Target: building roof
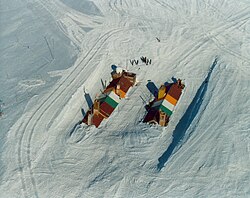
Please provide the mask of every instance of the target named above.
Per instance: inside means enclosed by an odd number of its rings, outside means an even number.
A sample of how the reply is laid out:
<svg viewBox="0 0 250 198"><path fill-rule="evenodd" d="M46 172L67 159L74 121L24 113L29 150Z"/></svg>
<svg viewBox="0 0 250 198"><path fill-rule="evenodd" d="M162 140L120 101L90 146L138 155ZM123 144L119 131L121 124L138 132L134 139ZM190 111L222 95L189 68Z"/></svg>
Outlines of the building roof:
<svg viewBox="0 0 250 198"><path fill-rule="evenodd" d="M102 93L96 97L96 101L98 104L96 103L96 109L93 110L94 106L88 111L83 120L83 122L87 123L88 125L88 120L89 116L92 116L91 120L91 124L95 125L97 128L103 120L104 119L110 116L110 115L114 110L122 98L124 98L126 94L130 87L134 85L135 81L135 78L136 74L128 72L127 72L123 70L122 73L118 74L112 72L112 77L113 79Z"/></svg>
<svg viewBox="0 0 250 198"><path fill-rule="evenodd" d="M120 87L121 90L126 93L131 86L133 86L133 85L130 81L130 80L126 78L125 78L123 75L120 79L119 83Z"/></svg>
<svg viewBox="0 0 250 198"><path fill-rule="evenodd" d="M109 88L116 88L116 86L118 83L121 77L115 79L113 79L106 88L107 91Z"/></svg>
<svg viewBox="0 0 250 198"><path fill-rule="evenodd" d="M105 102L103 102L100 106L100 112L104 114L104 115L108 117L109 115L110 117L110 114L114 111L115 107L114 109L112 106Z"/></svg>
<svg viewBox="0 0 250 198"><path fill-rule="evenodd" d="M97 127L100 125L104 118L104 116L100 114L94 114L92 118L92 124L96 126Z"/></svg>
<svg viewBox="0 0 250 198"><path fill-rule="evenodd" d="M173 84L172 84L167 93L168 94L177 100L179 100L180 97L182 92L182 88L177 85L179 84L175 83Z"/></svg>
<svg viewBox="0 0 250 198"><path fill-rule="evenodd" d="M124 92L126 93L131 86L132 86L134 85L130 82L131 81L122 75L121 77L114 79L113 79L107 87L106 90L108 90L108 89L113 87L116 88L118 84L119 86L120 84L120 89Z"/></svg>
<svg viewBox="0 0 250 198"><path fill-rule="evenodd" d="M166 122L168 122L170 116L171 116L175 106L180 97L182 92L182 88L176 83L174 83L166 86L166 96L163 98L158 99L156 98L153 102L145 118L144 117L144 122L149 122L156 121L158 124L160 120L160 112L164 112L166 115Z"/></svg>

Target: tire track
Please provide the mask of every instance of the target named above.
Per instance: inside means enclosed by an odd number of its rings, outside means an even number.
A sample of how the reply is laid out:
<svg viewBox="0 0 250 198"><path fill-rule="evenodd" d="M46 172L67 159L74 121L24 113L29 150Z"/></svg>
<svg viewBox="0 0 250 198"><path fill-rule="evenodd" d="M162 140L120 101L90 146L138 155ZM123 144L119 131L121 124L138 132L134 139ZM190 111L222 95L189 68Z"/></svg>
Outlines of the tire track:
<svg viewBox="0 0 250 198"><path fill-rule="evenodd" d="M30 143L32 136L32 135L29 136L29 140L28 143L29 141L28 148L28 152L27 150L28 158L29 168L31 168L31 164L29 163L30 161ZM35 183L33 178L32 181L33 185ZM43 114L43 112L40 117L38 118L41 118ZM32 130L33 132L34 128L34 126ZM91 59L93 57L92 55ZM55 101L54 99L53 103ZM46 102L45 100L44 104ZM48 109L47 107L46 111ZM32 173L31 174L32 176Z"/></svg>
<svg viewBox="0 0 250 198"><path fill-rule="evenodd" d="M110 0L109 3L109 5L110 9L114 11L114 13L121 14L121 12L117 7L116 5L117 1L117 0L112 1L114 0Z"/></svg>
<svg viewBox="0 0 250 198"><path fill-rule="evenodd" d="M124 12L124 10L118 8L117 3L118 5L118 0L114 0L113 7L115 8L116 12L120 14L121 16Z"/></svg>
<svg viewBox="0 0 250 198"><path fill-rule="evenodd" d="M244 10L241 10L241 12L240 12L233 16L234 18L232 20L228 20L231 18L225 18L223 14L224 13L222 13L214 6L208 2L205 1L205 0L201 0L206 4L207 4L210 9L214 11L215 14L216 12L217 16L218 16L224 20L224 21L228 23L228 22L230 23L232 22L240 16L237 15L241 14L242 16L242 12ZM237 28L238 30L244 33L246 32L240 28ZM249 14L250 11L248 11L245 13L243 13L244 17L246 14ZM243 9L245 10L249 8L250 8L250 7L245 8Z"/></svg>
<svg viewBox="0 0 250 198"><path fill-rule="evenodd" d="M129 7L127 2L126 1L122 4L120 4L121 8L118 7L118 0L113 0L115 1L110 0L112 1L109 1L109 7L119 15L122 16L132 17L133 18L140 21L140 22L144 23L145 27L149 26L148 23L151 22L152 22L152 20L144 17L144 19L141 18L141 17L134 15L129 12L124 10L122 7L124 7L123 4L126 4L127 5L127 9L130 9L130 7ZM139 7L138 1L137 3L137 7ZM147 21L149 22L146 22Z"/></svg>
<svg viewBox="0 0 250 198"><path fill-rule="evenodd" d="M234 17L230 19L232 20L230 21L226 21L229 23L225 23L225 25L214 27L209 31L215 31L213 30L218 31L221 29L221 32L223 32L227 29L232 28L238 25L238 23L242 21L242 20L246 20L249 19L250 12L248 10L244 12L242 12L242 10L232 16ZM169 5L158 0L156 0L154 1L161 5L167 8L169 8ZM185 19L186 18L180 17L186 22L184 23L188 23L191 26L190 22ZM178 12L174 9L168 9L172 11L173 11L177 13ZM244 10L247 9L246 7Z"/></svg>
<svg viewBox="0 0 250 198"><path fill-rule="evenodd" d="M217 36L224 32L234 28L238 29L237 26L242 25L238 23L249 19L249 13L248 11L244 12L241 12L241 11L236 14L235 13L233 20L232 18L233 23L226 23L226 24L222 26L218 26L212 29L214 35L210 34L209 35L203 30L205 36L211 40L218 48L223 50L224 51L229 53L232 55L248 62L250 61L250 59L228 48L227 48L222 44L220 42L216 37ZM200 43L196 45L204 45L204 43L201 43L205 40L202 38L197 42L201 42ZM200 48L197 46L195 46L196 50L194 48L191 48L195 50L191 50L191 51L195 51ZM190 25L191 25L186 19L182 18L184 21ZM187 56L188 56L193 53L191 52L186 55ZM157 1L159 4L159 1L158 0L154 0ZM186 58L187 57L182 58L185 60ZM160 5L164 6L164 4L162 4ZM178 62L182 62L182 60Z"/></svg>
<svg viewBox="0 0 250 198"><path fill-rule="evenodd" d="M38 3L41 4L44 9L48 11L48 12L54 19L58 27L64 34L67 37L79 48L81 48L81 46L82 42L81 42L86 34L84 30L80 27L78 23L85 25L81 23L81 19L85 19L90 22L89 23L93 25L95 20L89 17L87 17L73 9L69 8L63 4L59 1L51 1L53 2L46 0L38 0ZM64 9L64 12L60 11ZM76 16L77 14L82 16L80 16ZM79 17L80 19L75 18Z"/></svg>
<svg viewBox="0 0 250 198"><path fill-rule="evenodd" d="M36 110L30 117L24 127L22 124L18 130L18 131L22 131L18 146L18 162L21 173L22 186L25 192L25 195L27 195L27 187L28 189L25 179L25 173L24 168L25 164L22 159L27 158L28 171L29 173L35 196L38 197L38 194L36 186L35 180L31 166L31 148L31 141L36 124L37 123L39 123L39 121L44 114L49 108L58 98L58 97L62 95L65 90L66 89L62 89L62 90L50 103L47 107L43 109L43 110L38 117L30 132L28 129L29 133L29 134L27 138L27 143L25 140L25 135L28 127L31 122L32 124L32 120L39 112L43 107L51 98L55 93L57 91L61 88L68 79L76 73L76 76L71 78L74 79L70 81L69 84L73 83L76 79L87 66L88 64L99 51L104 44L110 37L116 33L123 30L111 30L100 37L97 41L93 46L83 58L73 71L69 74L67 78L66 77L60 85L43 101L41 105L36 108ZM84 60L88 58L89 55L90 57L86 63L85 67L81 68L78 72L77 70L80 64L81 65ZM100 45L99 50L96 50L93 55L90 55L91 53L96 47L102 39L104 39L103 40ZM28 156L25 156L25 145L27 145L27 149L26 154Z"/></svg>
<svg viewBox="0 0 250 198"><path fill-rule="evenodd" d="M153 0L162 7L164 7L171 11L176 11L174 8L168 5L167 5L164 3L158 0Z"/></svg>
<svg viewBox="0 0 250 198"><path fill-rule="evenodd" d="M48 5L51 5L51 3L47 1L38 0L37 2L49 13L56 23L57 26L62 33L73 42L75 46L80 47L80 45L77 41L76 43L76 39L77 38L73 39L68 35L67 31L64 27L63 24L64 26L64 24L60 18L60 17L54 15L64 16L62 15L64 14L57 14L59 13L56 9L52 10L54 11L54 13L50 10L54 8L50 8ZM71 26L74 26L74 24L71 24ZM45 1L46 2L47 2L47 5L46 4Z"/></svg>
<svg viewBox="0 0 250 198"><path fill-rule="evenodd" d="M31 166L31 147L32 135L35 130L36 125L37 124L33 125L31 132L28 136L29 136L28 143L27 157L29 169L30 169L30 175L34 176L33 175L33 172ZM186 52L182 53L187 55L181 60L181 62L186 60L189 57L193 55L194 55L195 52L199 51L199 49L205 44L203 43L202 42L200 47L199 44L199 43L193 47L191 51ZM20 151L20 155L18 158L20 157L20 162L19 166L21 163L20 169L22 169L21 173L22 172L25 173L25 170L23 170L24 163L22 161L21 155L23 155L22 152L25 151L25 147L21 148L20 149L18 152ZM28 188L25 183L25 177L20 178L23 180L22 185L23 185L23 189L28 189ZM41 120L44 115L50 107L47 107L45 111L40 115L39 116L39 120ZM85 67L83 69L86 67L93 58L98 52L96 52L93 56L89 55L90 56L91 56ZM32 124L31 122L33 118L31 117L29 122L25 127L25 129L27 129L30 122ZM35 188L36 188L36 187L35 178L33 177L32 185L35 185ZM39 108L40 109L42 109L43 105L46 105L44 104L50 100L46 100ZM22 140L19 141L21 141L20 145L26 146L25 145L26 142L22 142ZM56 102L57 98L55 98L52 102L52 103ZM35 191L37 198L38 196L37 189ZM39 112L35 112L33 115L39 114ZM80 63L76 66L76 70L78 67L81 63ZM20 127L20 129L24 127L22 124ZM64 83L63 83L59 85L61 86L62 85L63 87ZM27 131L25 130L24 129L23 134ZM25 191L26 194L29 192ZM103 46L105 42L104 40L103 44ZM69 83L70 85L73 81ZM91 50L94 50L92 47ZM67 80L66 78L65 82ZM25 196L28 197L28 195ZM57 90L60 88L56 89ZM24 138L23 136L22 139ZM71 75L70 73L69 75ZM91 58L92 56L92 59Z"/></svg>

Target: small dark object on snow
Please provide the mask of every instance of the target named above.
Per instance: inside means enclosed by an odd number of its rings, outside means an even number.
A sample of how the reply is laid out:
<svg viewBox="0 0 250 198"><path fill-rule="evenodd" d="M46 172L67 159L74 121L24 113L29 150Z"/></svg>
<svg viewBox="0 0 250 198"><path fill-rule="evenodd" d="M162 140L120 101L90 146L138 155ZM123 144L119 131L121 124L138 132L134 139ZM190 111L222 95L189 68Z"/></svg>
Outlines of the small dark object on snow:
<svg viewBox="0 0 250 198"><path fill-rule="evenodd" d="M130 62L133 66L134 61L135 60L130 60Z"/></svg>

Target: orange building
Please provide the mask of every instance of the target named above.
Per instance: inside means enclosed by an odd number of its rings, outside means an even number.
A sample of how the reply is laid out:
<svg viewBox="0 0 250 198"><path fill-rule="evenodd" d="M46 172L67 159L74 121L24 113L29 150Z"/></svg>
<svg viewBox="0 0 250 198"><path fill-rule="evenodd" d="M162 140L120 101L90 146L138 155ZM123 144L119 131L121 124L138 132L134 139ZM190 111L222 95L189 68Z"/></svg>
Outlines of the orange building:
<svg viewBox="0 0 250 198"><path fill-rule="evenodd" d="M185 86L184 83L183 85L180 79L175 83L173 83L166 86L162 85L158 91L158 95L157 96L149 105L149 109L147 114L145 117L143 122L147 122L151 124L158 124L162 126L166 126L168 124L170 116L171 116L176 105L180 97Z"/></svg>

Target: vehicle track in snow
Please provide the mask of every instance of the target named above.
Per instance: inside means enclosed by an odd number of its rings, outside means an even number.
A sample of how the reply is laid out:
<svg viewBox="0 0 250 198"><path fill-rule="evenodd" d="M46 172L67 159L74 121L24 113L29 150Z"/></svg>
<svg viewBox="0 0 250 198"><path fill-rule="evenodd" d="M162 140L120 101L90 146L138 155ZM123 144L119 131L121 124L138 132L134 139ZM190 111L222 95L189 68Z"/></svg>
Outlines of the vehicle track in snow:
<svg viewBox="0 0 250 198"><path fill-rule="evenodd" d="M63 95L65 93L70 93L63 89L70 89L70 87L75 81L80 74L88 69L87 66L100 51L110 37L118 33L123 30L118 29L114 29L101 36L82 59L75 67L66 78L62 80L54 92L59 92L49 94L48 97L37 106L35 111L27 114L27 122L24 121L16 131L18 134L21 133L21 137L18 143L18 157L19 170L21 175L22 187L24 191L25 197L29 197L33 192L35 197L39 197L36 181L32 167L32 138L37 128L39 128L39 122L45 117L52 105L58 101L58 97ZM180 65L190 60L200 53L200 51L206 47L209 43L209 39L217 45L218 48L241 59L249 62L248 58L236 52L236 53L226 46L218 39L215 37L226 31L230 32L232 29L240 27L239 21L248 20L248 16L247 13L239 13L239 16L235 18L234 25L225 24L225 25L216 27L211 35L204 31L204 35L208 38L204 43L204 38L201 38L189 47L191 48L187 51L183 50L180 54L176 66ZM72 33L69 37L67 27L76 24L64 19L62 23L60 18L55 17L55 19L64 34L79 46L82 46L81 40L86 34L79 34L76 29L72 29ZM124 12L129 16L131 15L123 9L124 3L129 7L128 1L124 2L115 0L112 6L115 12ZM152 22L148 18L143 22L145 26L150 26ZM52 115L52 121L58 114L59 110ZM164 4L171 11L176 11L176 8L172 8ZM49 9L51 13L56 12L56 9ZM78 86L86 79L82 79L76 86ZM81 66L86 60L85 67L81 68ZM162 5L164 5L160 0L155 0ZM131 185L132 187L135 183L131 181ZM139 19L136 15L133 19ZM48 1L47 0L45 4L52 2ZM134 126L135 125L138 120L135 120ZM117 191L121 190L118 187ZM64 82L69 81L68 84ZM90 73L92 72L88 71L86 72Z"/></svg>
<svg viewBox="0 0 250 198"><path fill-rule="evenodd" d="M110 0L109 2L109 6L111 9L112 10L116 13L121 15L126 13L125 12L123 9L118 8L117 4L118 0Z"/></svg>
<svg viewBox="0 0 250 198"><path fill-rule="evenodd" d="M37 125L37 123L33 125L30 132L28 136L28 140L26 143L24 140L24 136L26 131L29 126L29 123L32 123L32 120L35 115L38 114L38 111L43 108L43 110L39 115L35 122L38 123L44 114L50 107L58 98L56 98L64 92L60 92L52 101L50 101L49 106L45 107L44 106L50 99L53 95L54 93L50 94L47 98L47 99L43 101L41 105L37 108L36 112L32 115L24 127L24 129L20 141L18 149L18 157L19 167L23 167L24 166L22 161L22 155L25 155L25 152L22 151L22 147L27 144L27 157L26 155L31 182L33 186L36 198L37 196L38 198L38 193L37 191L36 184L31 165L31 142L34 130ZM97 45L100 41L100 40L104 38L104 42L103 40L100 45L101 47L105 42L105 41L116 33L117 33L123 30L116 29L118 30L112 30L108 32L99 38L95 45L91 48L83 59L69 75L64 81L60 83L59 87L54 90L55 93L62 86L63 86L67 79L69 79L70 75L73 75L74 72L79 76L85 67L80 70L82 71L75 71L82 62L90 56L91 56L87 62L86 65L89 63L101 48L100 46L97 51L95 51L93 55L90 55L91 52L94 51ZM27 186L31 186L26 184L27 182L24 178L24 170L20 169L22 177L22 182L23 188L25 192L25 196L27 197L27 191L26 193ZM74 81L76 77L69 83L70 84ZM20 128L20 130L23 126L23 124ZM82 82L84 81L83 79Z"/></svg>
<svg viewBox="0 0 250 198"><path fill-rule="evenodd" d="M249 10L245 13L248 14L249 14L250 10L249 9L250 7L247 7L245 8L235 15L233 15L233 19L231 20L230 21L231 17L227 18L226 19L224 13L220 13L222 12L217 9L219 8L217 8L213 5L211 3L207 2L204 0L202 0L210 9L214 11L217 15L218 16L224 21L226 22L224 23L230 23L234 22L235 19L237 19L237 17L241 17L237 15L242 15L242 12L244 16L245 15L243 11L248 9ZM245 33L247 33L239 27L237 29L242 32Z"/></svg>
<svg viewBox="0 0 250 198"><path fill-rule="evenodd" d="M132 20L134 20L139 23L138 24L136 27L137 29L142 30L142 31L144 34L149 33L148 29L152 28L152 23L158 20L147 17L142 18L133 13L134 12L133 8L134 10L133 4L135 4L134 6L138 8L139 7L143 5L138 2L139 1L130 1L132 2L126 1L120 1L120 3L118 3L118 0L112 0L110 1L109 2L109 6L111 10L119 16L119 20L123 23L123 26L126 26L126 22L127 23ZM149 4L145 4L148 6L147 12L148 12L152 11L148 8L150 8ZM123 9L125 4L127 4L126 5L125 9ZM143 6L145 7L144 3ZM143 25L138 25L141 24ZM124 17L124 21L123 19Z"/></svg>
<svg viewBox="0 0 250 198"><path fill-rule="evenodd" d="M209 30L208 31L208 32L213 31L219 31L218 34L221 33L223 33L226 29L237 28L237 29L239 28L235 26L239 25L237 24L243 20L246 20L250 18L250 14L249 10L246 10L249 8L244 8L246 9L241 10L237 13L234 14L232 18L231 16L230 19L231 20L223 18L224 21L228 22L221 26L213 27ZM168 9L174 14L178 14L178 12L176 8L175 9L168 4L165 2L159 0L155 0L155 2L166 8L169 8L169 5L171 8L172 9ZM192 28L192 24L181 15L179 17L186 23L188 23ZM206 4L212 10L216 9L211 4L207 3ZM218 9L216 13L221 19L223 17L219 14L217 13L219 12ZM221 31L218 30L222 29L221 30ZM205 1L203 0L204 2L205 3Z"/></svg>
<svg viewBox="0 0 250 198"><path fill-rule="evenodd" d="M207 31L206 29L204 32L204 33L198 42L195 41L195 44L192 46L190 51L183 51L183 52L179 57L177 65L179 65L183 63L188 59L192 59L195 55L199 54L200 50L206 46L205 44L210 44L214 42L211 37L208 36ZM247 15L248 13L244 13L247 14L245 15L241 13L239 13L239 17L237 16L238 14L235 15L233 23L229 24L227 23L224 25L213 27L209 30L211 30L214 32L212 34L216 36L223 35L226 31L230 34L233 30L238 29L241 24L238 24L244 20L248 20L248 16ZM236 52L236 56L239 56L236 58L239 58L243 60L247 60L246 57L241 57L241 55ZM227 51L228 50L223 47L227 47L225 46L216 46L223 51ZM219 150L214 149L211 153L210 159L211 157L213 155L212 153L220 152ZM204 37L208 38L208 40L204 42ZM223 44L219 41L218 45L222 45ZM232 54L230 53L234 54L234 52L229 53Z"/></svg>
<svg viewBox="0 0 250 198"><path fill-rule="evenodd" d="M43 6L54 19L56 23L59 28L64 34L67 37L78 47L80 48L81 46L81 42L80 40L84 38L85 33L70 17L66 15L66 12L62 12L61 9L57 9L56 1L54 2L53 0L52 2L47 0L39 0L38 3ZM72 36L72 34L75 30L77 32L77 36L73 34ZM73 29L76 28L76 30Z"/></svg>
<svg viewBox="0 0 250 198"><path fill-rule="evenodd" d="M31 142L32 138L35 128L44 114L53 104L58 98L60 96L65 92L64 86L66 81L70 81L68 85L72 84L81 74L85 69L89 63L100 50L109 38L122 30L117 29L111 30L102 35L96 42L93 46L86 54L71 73L69 74L67 78L63 80L55 90L50 94L46 98L36 109L29 118L26 123L22 123L22 124L17 130L21 135L20 139L18 143L18 158L19 170L21 175L22 187L23 188L25 197L29 197L28 192L27 192L32 185L33 190L30 190L34 192L35 197L38 197L38 193L34 176L31 165ZM86 60L85 66L82 68L78 67ZM30 181L27 181L27 174L29 175ZM86 79L84 79L77 84L81 84ZM54 96L57 91L60 91L56 96ZM49 105L47 107L46 105L49 101ZM26 166L28 170L24 170ZM36 115L37 116L36 120L34 120ZM51 102L51 98L53 98Z"/></svg>
<svg viewBox="0 0 250 198"><path fill-rule="evenodd" d="M249 63L250 63L250 59L239 53L230 49L230 48L226 46L216 37L220 36L224 36L224 38L227 31L229 34L232 30L236 29L240 30L241 23L243 22L244 23L249 20L250 16L249 9L248 11L246 7L244 12L240 11L232 16L229 22L224 24L224 25L211 28L209 31L205 30L202 27L203 35L209 39L210 40L208 40L204 42L204 39L202 35L198 42L197 40L196 43L198 43L194 46L192 48L187 54L184 51L185 55L182 54L180 59L178 59L178 64L179 64L189 56L192 54L195 55L194 53L196 50L199 54L198 49L202 46L203 46L206 42L211 41L213 42L215 46L223 51L228 53L236 57ZM164 3L158 0L155 0L156 2L165 7L169 9L168 3ZM191 28L192 24L189 21L182 17L182 21L183 19ZM171 12L177 12L176 9L170 9ZM208 4L206 5L210 6L212 5Z"/></svg>
<svg viewBox="0 0 250 198"><path fill-rule="evenodd" d="M171 11L175 11L176 13L176 9L171 6L168 4L159 0L154 0L155 2L161 6L165 7L166 8Z"/></svg>
<svg viewBox="0 0 250 198"><path fill-rule="evenodd" d="M204 38L200 38L200 40L194 45L192 47L189 51L185 51L178 57L181 57L177 60L179 60L177 64L175 65L179 65L187 60L188 58L191 59L196 55L200 53L200 51L201 47L205 47L205 44L209 41L204 42ZM220 33L225 31L225 29L229 29L233 27L230 25L225 26L227 27L223 27L219 26L216 28L217 32L217 34L221 34Z"/></svg>
<svg viewBox="0 0 250 198"><path fill-rule="evenodd" d="M61 2L57 0L52 1L48 0L38 0L38 2L43 8L47 10L54 19L58 27L64 34L67 37L80 49L81 49L83 44L82 41L85 37L86 33L82 28L81 26L94 27L99 26L98 23L102 23L102 21L101 17L93 16L91 17L75 10L68 7Z"/></svg>

